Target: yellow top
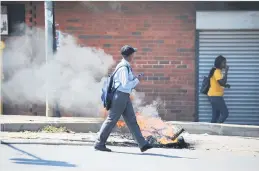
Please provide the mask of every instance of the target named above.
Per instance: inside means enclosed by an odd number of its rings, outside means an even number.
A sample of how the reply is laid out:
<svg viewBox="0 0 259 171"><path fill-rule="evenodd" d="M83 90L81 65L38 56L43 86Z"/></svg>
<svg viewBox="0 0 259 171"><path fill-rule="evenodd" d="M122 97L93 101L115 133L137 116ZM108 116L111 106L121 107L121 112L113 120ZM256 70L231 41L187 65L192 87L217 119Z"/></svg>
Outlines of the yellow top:
<svg viewBox="0 0 259 171"><path fill-rule="evenodd" d="M223 77L222 73L220 69L216 69L213 75L210 79L210 88L208 92L208 96L223 96L224 94L224 89L218 82L219 79L220 81Z"/></svg>

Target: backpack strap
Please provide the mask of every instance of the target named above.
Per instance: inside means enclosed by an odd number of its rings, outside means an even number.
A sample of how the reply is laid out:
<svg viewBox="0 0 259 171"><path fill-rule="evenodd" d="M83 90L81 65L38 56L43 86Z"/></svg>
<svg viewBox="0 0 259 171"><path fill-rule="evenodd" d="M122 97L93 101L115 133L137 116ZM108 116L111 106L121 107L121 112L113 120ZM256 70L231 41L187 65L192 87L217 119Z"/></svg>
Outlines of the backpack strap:
<svg viewBox="0 0 259 171"><path fill-rule="evenodd" d="M112 78L118 70L123 67L126 67L128 71L129 74L129 66L127 65L123 65L119 67L118 67L111 76Z"/></svg>
<svg viewBox="0 0 259 171"><path fill-rule="evenodd" d="M113 77L118 70L123 67L126 67L128 71L128 75L129 73L129 66L127 65L123 65L119 67L118 67L111 76L111 77L113 81L113 83L115 83L113 79ZM115 91L119 88L121 84L117 86L114 91Z"/></svg>

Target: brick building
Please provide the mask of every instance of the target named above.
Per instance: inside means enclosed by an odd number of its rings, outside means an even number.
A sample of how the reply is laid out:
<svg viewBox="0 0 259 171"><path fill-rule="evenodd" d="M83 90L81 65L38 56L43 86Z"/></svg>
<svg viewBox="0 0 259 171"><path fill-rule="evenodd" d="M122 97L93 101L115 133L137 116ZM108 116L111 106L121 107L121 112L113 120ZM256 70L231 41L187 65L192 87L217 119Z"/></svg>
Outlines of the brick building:
<svg viewBox="0 0 259 171"><path fill-rule="evenodd" d="M231 44L234 35L242 40L255 36L254 38L234 47L243 50L243 54L248 55L250 63L243 64L244 69L255 62L259 65L259 58L255 58L259 53L256 47L259 43L259 29L258 24L252 24L246 23L242 26L248 26L240 29L240 24L235 19L233 12L240 13L241 19L247 16L241 12L257 11L253 14L258 15L258 2L202 2L198 3L192 2L119 2L114 3L110 2L55 2L55 21L58 25L57 29L73 35L78 39L78 43L84 46L93 46L103 48L105 52L112 55L116 61L122 58L119 53L120 47L125 44L129 44L138 48L139 52L136 58L136 63L133 67L136 72L144 72L146 76L138 90L145 92L148 99L153 99L158 95L165 103L165 109L160 110L161 117L166 120L195 121L208 121L211 114L209 105L205 97L198 94L198 89L202 75L206 73L213 64L213 60L218 54L229 55L230 62L234 67L239 65L235 61L241 62L246 60L240 58L239 54L232 53L231 49L227 49ZM229 92L228 101L230 110L233 114L228 122L233 123L259 124L259 108L255 105L259 100L259 96L247 97L242 95L248 93L257 94L259 89L253 86L259 79L256 75L259 69L252 68L250 73L251 91L244 90L241 85L237 84L235 74L229 77L239 88L232 91L242 91L240 100L235 98L234 92ZM30 26L44 27L44 2L1 2L2 5L7 5L8 9L9 19L24 22ZM223 16L221 25L217 16L212 12L217 12L234 22L234 24L226 23ZM253 54L244 52L247 46L252 47ZM18 8L21 14L19 18L13 14ZM258 21L258 18L254 20L253 16L250 16L249 21ZM240 110L236 110L235 107L241 105ZM219 44L212 44L215 42L219 42Z"/></svg>

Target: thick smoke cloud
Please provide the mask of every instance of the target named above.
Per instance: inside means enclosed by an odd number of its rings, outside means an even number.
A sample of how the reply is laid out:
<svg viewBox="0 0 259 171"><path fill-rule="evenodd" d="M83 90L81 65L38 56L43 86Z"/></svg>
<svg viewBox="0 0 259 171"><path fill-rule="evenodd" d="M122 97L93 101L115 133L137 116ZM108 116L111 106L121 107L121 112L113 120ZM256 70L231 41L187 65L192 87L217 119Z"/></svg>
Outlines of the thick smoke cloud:
<svg viewBox="0 0 259 171"><path fill-rule="evenodd" d="M7 40L3 58L5 79L2 86L3 98L10 103L21 104L45 104L47 93L50 106L55 106L58 102L60 109L71 112L75 116L100 116L100 112L102 108L101 100L100 98L103 81L109 70L115 63L112 56L105 53L102 49L98 49L91 47L80 47L72 36L66 35L61 40L61 45L57 52L46 61L45 56L45 34L44 30L37 28L31 29L25 26L25 35ZM144 115L148 116L157 117L158 113L157 108L163 103L158 99L151 104L145 104L145 94L139 92L133 91L132 95L134 96L133 104L136 112L140 112Z"/></svg>
<svg viewBox="0 0 259 171"><path fill-rule="evenodd" d="M77 45L76 40L69 36L63 37L61 46L55 54L46 61L45 58L45 51L44 30L37 28L30 29L26 27L24 36L13 38L6 42L6 48L4 54L4 72L6 80L4 81L2 89L4 98L17 104L32 103L40 103L44 104L46 99L46 92L48 92L49 103L53 106L57 101L61 108L75 112L84 113L88 115L96 115L101 103L100 98L101 88L103 84L102 79L108 72L109 69L114 63L112 56L105 53L103 50L89 47L81 47Z"/></svg>

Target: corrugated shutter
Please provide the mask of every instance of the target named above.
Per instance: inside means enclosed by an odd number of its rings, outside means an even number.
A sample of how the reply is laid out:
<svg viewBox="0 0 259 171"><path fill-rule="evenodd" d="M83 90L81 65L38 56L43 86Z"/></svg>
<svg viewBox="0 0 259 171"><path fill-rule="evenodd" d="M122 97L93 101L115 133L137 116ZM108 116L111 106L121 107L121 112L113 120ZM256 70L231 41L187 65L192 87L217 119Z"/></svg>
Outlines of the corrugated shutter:
<svg viewBox="0 0 259 171"><path fill-rule="evenodd" d="M199 88L201 85L203 76L207 76L214 63L215 58L220 54L226 57L230 67L228 81L232 85L231 89L225 89L225 98L229 111L230 116L225 123L259 125L259 30L257 31L199 31ZM200 122L210 122L212 113L210 104L206 95L199 94L199 104L198 109Z"/></svg>

